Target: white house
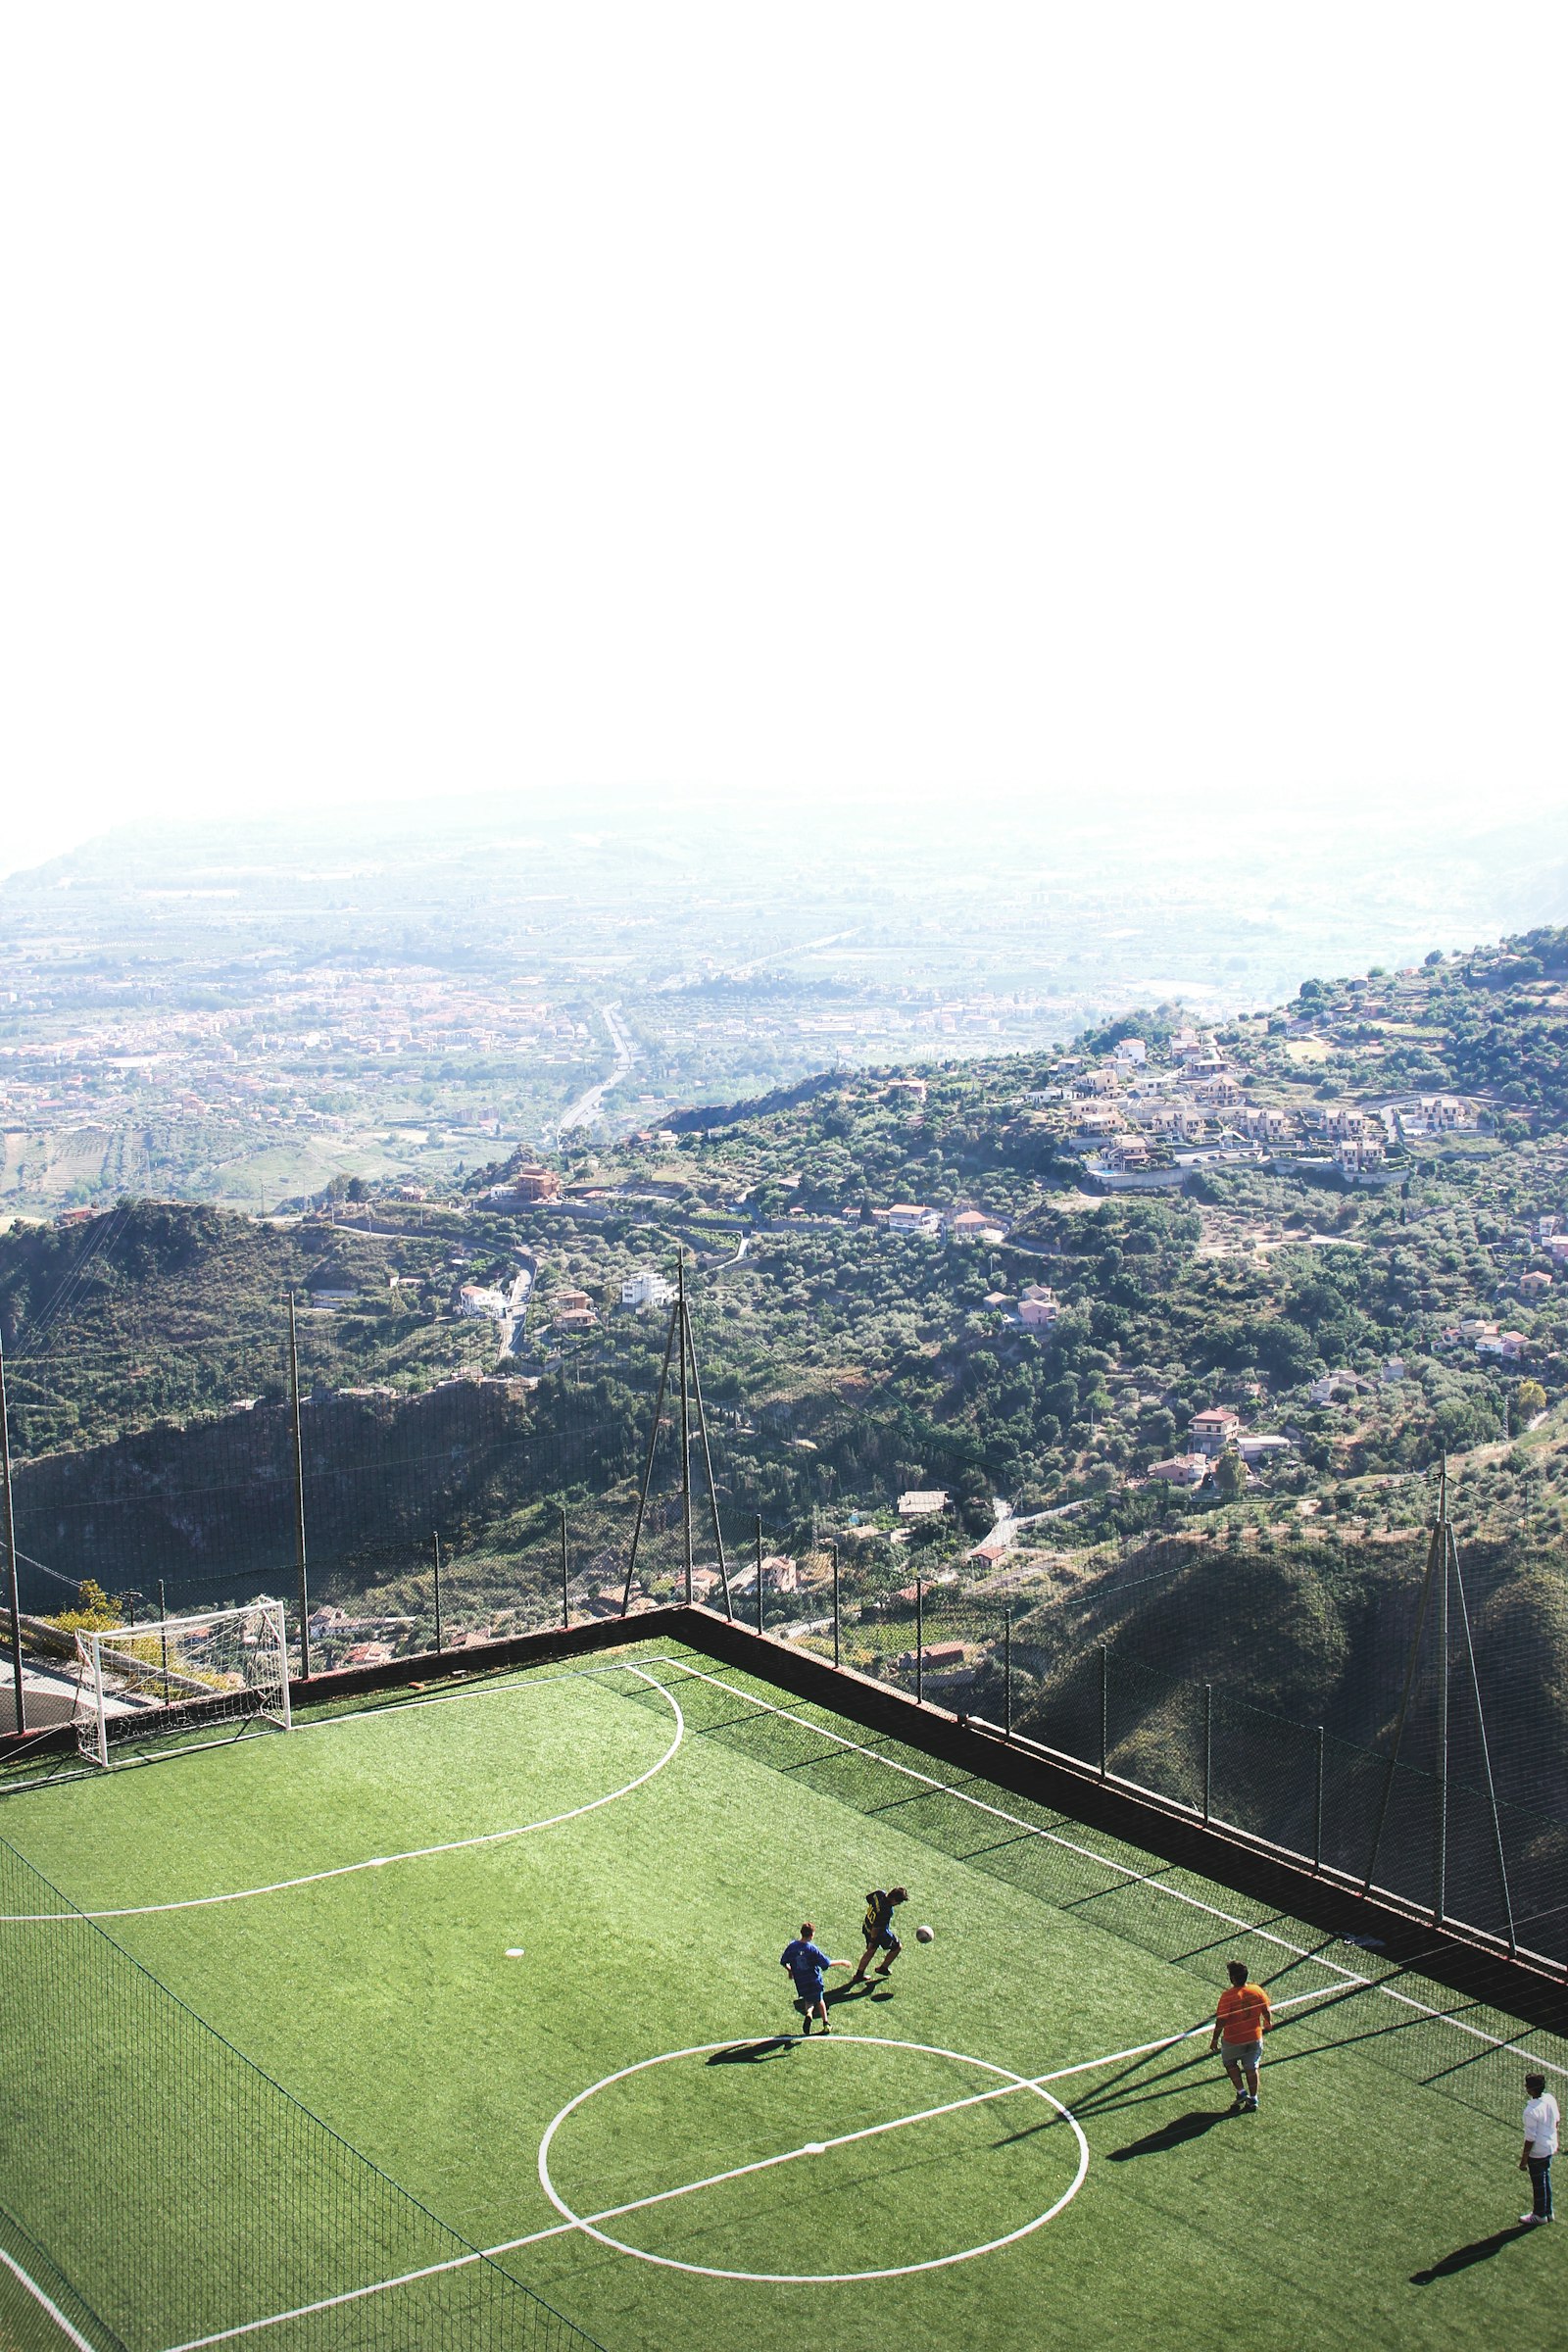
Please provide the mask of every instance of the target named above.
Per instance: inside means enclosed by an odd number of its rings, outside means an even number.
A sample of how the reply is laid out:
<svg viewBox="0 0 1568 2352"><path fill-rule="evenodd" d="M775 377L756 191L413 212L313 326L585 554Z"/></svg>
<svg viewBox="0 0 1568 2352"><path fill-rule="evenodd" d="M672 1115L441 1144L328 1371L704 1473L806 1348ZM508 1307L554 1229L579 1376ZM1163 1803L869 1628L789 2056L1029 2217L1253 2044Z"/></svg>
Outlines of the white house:
<svg viewBox="0 0 1568 2352"><path fill-rule="evenodd" d="M947 1490L912 1490L902 1493L897 1505L900 1518L915 1518L939 1514L949 1506L949 1494Z"/></svg>
<svg viewBox="0 0 1568 2352"><path fill-rule="evenodd" d="M905 1202L892 1204L885 1213L885 1221L890 1231L906 1235L930 1235L940 1231L941 1215L936 1209L918 1204Z"/></svg>
<svg viewBox="0 0 1568 2352"><path fill-rule="evenodd" d="M676 1297L675 1286L654 1270L645 1268L639 1270L621 1284L620 1300L623 1307L637 1308L668 1306Z"/></svg>
<svg viewBox="0 0 1568 2352"><path fill-rule="evenodd" d="M459 1292L458 1310L461 1315L503 1320L510 1311L507 1297L499 1290L475 1285L463 1285Z"/></svg>

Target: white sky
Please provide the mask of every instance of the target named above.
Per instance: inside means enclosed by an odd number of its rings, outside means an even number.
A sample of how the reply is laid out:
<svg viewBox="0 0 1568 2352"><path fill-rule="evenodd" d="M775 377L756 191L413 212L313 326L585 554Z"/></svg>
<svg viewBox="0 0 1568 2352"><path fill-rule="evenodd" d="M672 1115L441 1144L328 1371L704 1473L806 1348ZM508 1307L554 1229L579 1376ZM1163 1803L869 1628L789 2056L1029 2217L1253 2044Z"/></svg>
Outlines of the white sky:
<svg viewBox="0 0 1568 2352"><path fill-rule="evenodd" d="M1160 797L1186 820L1243 793L1502 813L1567 801L1566 17L1558 4L949 4L426 5L81 3L11 8L0 35L0 202L5 220L2 868L129 816L612 779L758 792Z"/></svg>

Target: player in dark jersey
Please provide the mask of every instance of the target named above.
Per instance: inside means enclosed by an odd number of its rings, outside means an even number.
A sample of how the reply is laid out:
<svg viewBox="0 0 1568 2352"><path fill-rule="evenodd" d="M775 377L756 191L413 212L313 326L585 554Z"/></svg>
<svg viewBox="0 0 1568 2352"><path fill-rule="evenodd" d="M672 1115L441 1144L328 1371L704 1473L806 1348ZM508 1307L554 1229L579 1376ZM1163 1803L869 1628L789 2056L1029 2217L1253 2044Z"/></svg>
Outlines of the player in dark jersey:
<svg viewBox="0 0 1568 2352"><path fill-rule="evenodd" d="M907 1890L901 1886L885 1890L877 1889L869 1891L863 1925L865 1949L849 1983L866 1982L869 1966L879 1951L884 1955L874 1974L884 1979L903 1947L893 1926L895 1908L908 1900Z"/></svg>
<svg viewBox="0 0 1568 2352"><path fill-rule="evenodd" d="M823 2034L830 2031L825 2001L824 1976L828 1968L846 1964L833 1962L814 1941L814 1926L808 1921L802 1923L799 1937L790 1941L781 1956L780 1965L789 1973L794 1984L797 2003L803 2013L802 2034L808 2035L812 2017L820 2017Z"/></svg>

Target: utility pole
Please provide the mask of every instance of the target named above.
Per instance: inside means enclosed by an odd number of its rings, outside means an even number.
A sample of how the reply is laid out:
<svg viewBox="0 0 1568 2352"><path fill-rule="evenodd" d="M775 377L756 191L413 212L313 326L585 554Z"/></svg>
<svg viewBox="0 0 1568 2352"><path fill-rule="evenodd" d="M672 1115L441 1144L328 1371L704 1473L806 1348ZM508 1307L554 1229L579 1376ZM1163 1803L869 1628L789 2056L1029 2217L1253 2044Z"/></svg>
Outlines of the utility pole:
<svg viewBox="0 0 1568 2352"><path fill-rule="evenodd" d="M0 1482L3 1486L3 1511L8 1578L7 1592L14 1688L15 1729L20 1735L26 1729L14 1509L13 1480L4 1358L3 1332L0 1332Z"/></svg>
<svg viewBox="0 0 1568 2352"><path fill-rule="evenodd" d="M301 1628L301 1678L309 1681L311 1670L304 1471L295 1296L289 1294L289 1343L296 1512L296 1558Z"/></svg>

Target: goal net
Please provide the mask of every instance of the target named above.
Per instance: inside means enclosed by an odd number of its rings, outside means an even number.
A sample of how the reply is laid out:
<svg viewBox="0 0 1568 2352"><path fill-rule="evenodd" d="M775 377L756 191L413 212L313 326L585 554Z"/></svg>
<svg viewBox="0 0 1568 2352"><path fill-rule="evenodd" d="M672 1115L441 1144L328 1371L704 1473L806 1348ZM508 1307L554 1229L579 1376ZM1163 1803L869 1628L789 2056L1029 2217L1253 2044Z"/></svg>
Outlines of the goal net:
<svg viewBox="0 0 1568 2352"><path fill-rule="evenodd" d="M189 1729L202 1730L253 1719L290 1728L288 1652L283 1603L265 1599L252 1604L109 1630L77 1633L76 1738L80 1753L107 1767L111 1749L126 1741Z"/></svg>

